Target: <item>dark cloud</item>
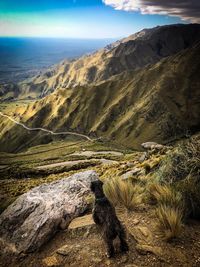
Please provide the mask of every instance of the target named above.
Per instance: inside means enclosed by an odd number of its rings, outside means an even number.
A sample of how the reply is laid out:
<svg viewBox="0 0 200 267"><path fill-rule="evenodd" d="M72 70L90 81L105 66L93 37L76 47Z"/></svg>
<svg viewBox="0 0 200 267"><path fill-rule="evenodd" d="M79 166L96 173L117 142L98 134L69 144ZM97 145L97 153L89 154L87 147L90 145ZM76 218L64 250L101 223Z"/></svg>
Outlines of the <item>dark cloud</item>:
<svg viewBox="0 0 200 267"><path fill-rule="evenodd" d="M192 22L196 22L200 23L200 0L103 0L104 3L113 7L116 9L130 11L138 11L142 13L143 14L160 14L179 17L184 20L188 20Z"/></svg>

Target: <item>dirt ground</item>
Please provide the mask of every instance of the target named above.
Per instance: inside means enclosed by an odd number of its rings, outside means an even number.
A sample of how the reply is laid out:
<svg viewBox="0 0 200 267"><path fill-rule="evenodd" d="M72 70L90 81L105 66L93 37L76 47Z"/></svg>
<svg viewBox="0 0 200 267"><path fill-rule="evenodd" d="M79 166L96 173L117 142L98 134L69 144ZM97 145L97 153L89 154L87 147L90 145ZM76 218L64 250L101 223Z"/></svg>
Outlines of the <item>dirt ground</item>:
<svg viewBox="0 0 200 267"><path fill-rule="evenodd" d="M149 207L140 210L127 213L119 209L117 212L120 219L126 227L129 246L129 252L125 254L121 254L119 250L118 242L115 242L116 252L115 258L109 260L106 256L106 249L100 234L93 222L91 214L75 219L70 225L68 230L58 232L40 251L32 254L22 255L17 258L13 256L9 257L1 256L1 267L37 267L58 266L69 267L67 266L78 267L102 267L106 266L121 267L121 266L128 267L170 267L200 267L200 222L192 221L187 225L185 225L181 238L169 243L161 240L156 232L155 217L152 209Z"/></svg>

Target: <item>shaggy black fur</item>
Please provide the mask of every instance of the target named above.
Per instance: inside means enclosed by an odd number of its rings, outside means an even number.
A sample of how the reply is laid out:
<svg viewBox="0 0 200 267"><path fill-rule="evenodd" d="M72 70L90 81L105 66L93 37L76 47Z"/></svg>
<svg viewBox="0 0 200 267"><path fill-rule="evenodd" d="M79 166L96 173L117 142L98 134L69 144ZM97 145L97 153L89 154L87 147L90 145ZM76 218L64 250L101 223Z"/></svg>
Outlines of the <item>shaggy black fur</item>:
<svg viewBox="0 0 200 267"><path fill-rule="evenodd" d="M103 189L103 184L102 182L98 180L99 181L93 181L91 184L91 191L94 193L95 197L95 202L93 210L93 218L95 223L99 226L103 236L105 242L107 247L107 254L109 258L114 256L114 248L113 243L114 239L118 236L120 240L120 248L122 252L124 252L128 251L128 245L126 241L126 235L124 229L116 215L115 209L114 208L104 194Z"/></svg>

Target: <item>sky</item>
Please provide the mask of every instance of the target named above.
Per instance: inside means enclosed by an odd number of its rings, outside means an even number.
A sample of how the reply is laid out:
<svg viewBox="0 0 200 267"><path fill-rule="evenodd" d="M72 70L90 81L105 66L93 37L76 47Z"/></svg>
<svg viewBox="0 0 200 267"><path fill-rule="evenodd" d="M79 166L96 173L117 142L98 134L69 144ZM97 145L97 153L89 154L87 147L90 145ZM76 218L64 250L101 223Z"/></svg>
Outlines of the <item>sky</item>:
<svg viewBox="0 0 200 267"><path fill-rule="evenodd" d="M200 22L200 0L0 0L0 36L38 37L86 38L121 38L134 33L144 28L150 28L159 25L181 23Z"/></svg>

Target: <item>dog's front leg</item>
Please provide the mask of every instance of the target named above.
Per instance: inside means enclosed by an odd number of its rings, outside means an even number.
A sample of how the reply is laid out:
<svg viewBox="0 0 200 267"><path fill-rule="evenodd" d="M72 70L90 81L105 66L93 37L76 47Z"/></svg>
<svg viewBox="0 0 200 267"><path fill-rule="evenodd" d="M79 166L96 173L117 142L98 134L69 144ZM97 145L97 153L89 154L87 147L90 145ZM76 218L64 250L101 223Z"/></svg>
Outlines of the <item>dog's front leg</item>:
<svg viewBox="0 0 200 267"><path fill-rule="evenodd" d="M94 222L98 225L102 224L101 223L100 218L99 220L99 215L97 211L96 212L94 208L93 212L93 216L92 214Z"/></svg>

